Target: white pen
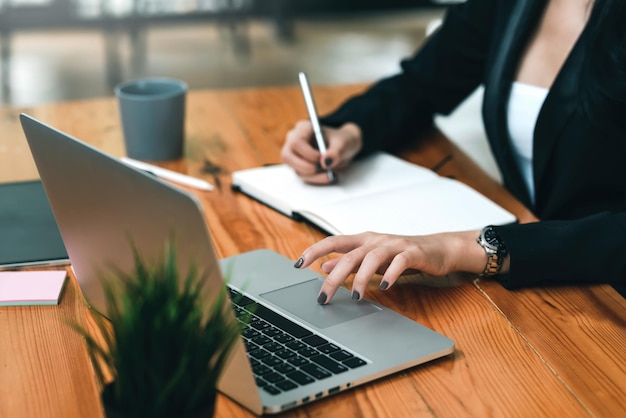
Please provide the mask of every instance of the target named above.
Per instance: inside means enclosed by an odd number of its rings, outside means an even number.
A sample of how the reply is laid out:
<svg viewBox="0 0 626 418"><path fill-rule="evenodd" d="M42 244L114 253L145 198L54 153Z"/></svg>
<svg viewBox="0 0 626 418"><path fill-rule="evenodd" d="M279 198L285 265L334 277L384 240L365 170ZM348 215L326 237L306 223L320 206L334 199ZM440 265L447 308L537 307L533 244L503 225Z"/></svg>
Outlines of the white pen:
<svg viewBox="0 0 626 418"><path fill-rule="evenodd" d="M299 72L298 76L310 121L311 122L318 149L322 155L326 155L326 144L318 118L316 108L306 75L304 72ZM327 169L328 180L332 183L335 181L335 176L331 169Z"/></svg>
<svg viewBox="0 0 626 418"><path fill-rule="evenodd" d="M150 173L156 176L170 181L202 190L212 190L215 188L211 184L203 180L153 165L125 157L121 157L120 160L130 166Z"/></svg>

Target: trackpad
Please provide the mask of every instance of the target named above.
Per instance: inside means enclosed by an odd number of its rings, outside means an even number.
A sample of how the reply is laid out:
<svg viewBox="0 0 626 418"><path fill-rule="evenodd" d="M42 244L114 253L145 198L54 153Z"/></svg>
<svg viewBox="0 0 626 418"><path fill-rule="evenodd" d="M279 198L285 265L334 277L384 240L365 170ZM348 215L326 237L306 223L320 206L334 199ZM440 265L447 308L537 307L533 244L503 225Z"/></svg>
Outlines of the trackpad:
<svg viewBox="0 0 626 418"><path fill-rule="evenodd" d="M344 288L339 288L332 300L326 305L318 305L316 299L323 283L323 279L315 279L262 294L260 296L295 316L319 328L327 328L380 311L380 308L367 301L352 301L350 292Z"/></svg>

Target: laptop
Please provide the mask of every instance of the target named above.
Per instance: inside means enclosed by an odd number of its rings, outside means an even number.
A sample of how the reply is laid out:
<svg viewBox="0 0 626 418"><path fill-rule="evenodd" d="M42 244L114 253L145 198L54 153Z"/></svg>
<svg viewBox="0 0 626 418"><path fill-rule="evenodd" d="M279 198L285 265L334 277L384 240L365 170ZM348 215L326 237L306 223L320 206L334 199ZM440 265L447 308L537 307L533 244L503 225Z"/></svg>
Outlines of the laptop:
<svg viewBox="0 0 626 418"><path fill-rule="evenodd" d="M0 270L24 267L59 266L69 264L69 259L46 196L42 183L37 181L23 181L0 184Z"/></svg>
<svg viewBox="0 0 626 418"><path fill-rule="evenodd" d="M322 306L316 302L323 278L311 269L293 269L293 261L265 248L218 260L200 203L194 195L129 166L102 152L22 113L21 122L81 290L92 307L106 315L98 272L113 265L130 271L133 263L128 236L144 257L158 257L166 240L174 233L177 239L180 268L185 271L191 263L209 271L206 288L216 290L227 283L238 304L233 306L233 316L253 312L257 317L243 332L220 379L219 390L256 414L279 413L449 354L455 350L453 341L393 311L368 300L352 301L348 290L340 288L330 304Z"/></svg>

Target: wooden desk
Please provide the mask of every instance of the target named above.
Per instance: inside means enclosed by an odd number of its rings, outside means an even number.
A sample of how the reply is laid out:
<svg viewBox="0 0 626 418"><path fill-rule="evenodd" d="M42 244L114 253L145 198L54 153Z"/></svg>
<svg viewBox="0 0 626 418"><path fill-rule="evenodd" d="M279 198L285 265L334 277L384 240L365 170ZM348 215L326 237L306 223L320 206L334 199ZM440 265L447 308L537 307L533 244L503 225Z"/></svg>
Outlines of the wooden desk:
<svg viewBox="0 0 626 418"><path fill-rule="evenodd" d="M496 283L467 276L453 275L437 280L405 278L387 292L379 292L374 284L365 295L454 339L457 349L453 355L287 413L286 416L389 417L422 416L626 416L626 360L622 351L626 344L626 301L608 286L560 287L507 291ZM186 158L164 166L202 177L220 186L216 191L199 193L220 257L264 247L273 249L295 260L304 248L322 237L319 231L307 225L295 222L230 189L230 175L234 170L279 162L279 152L287 129L307 114L298 88L209 91L189 93ZM81 294L73 277L58 307L0 307L0 418L27 417L102 417L98 392L83 342L63 321L86 316ZM116 103L112 98L98 100L56 104L34 108L0 110L0 181L21 180L37 177L17 117L20 109L114 155L122 155L123 149ZM465 181L529 222L534 216L485 175L442 136L435 133L415 151L404 156L432 168L445 160L438 173ZM315 87L319 111L330 110L348 96L361 90L364 86ZM224 396L219 397L216 414L220 417L248 417L252 415Z"/></svg>

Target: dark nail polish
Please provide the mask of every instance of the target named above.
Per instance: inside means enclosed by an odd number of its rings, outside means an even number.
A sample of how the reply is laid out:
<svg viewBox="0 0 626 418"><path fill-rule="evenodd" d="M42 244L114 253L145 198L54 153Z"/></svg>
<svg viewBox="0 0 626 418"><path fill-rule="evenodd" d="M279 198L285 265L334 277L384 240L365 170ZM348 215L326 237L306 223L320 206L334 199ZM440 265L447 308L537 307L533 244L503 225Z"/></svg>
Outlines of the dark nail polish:
<svg viewBox="0 0 626 418"><path fill-rule="evenodd" d="M319 163L316 167L316 173L322 173L326 171Z"/></svg>
<svg viewBox="0 0 626 418"><path fill-rule="evenodd" d="M317 299L317 303L321 305L325 304L327 299L327 296L325 292L321 292L318 297Z"/></svg>
<svg viewBox="0 0 626 418"><path fill-rule="evenodd" d="M332 165L333 161L333 159L329 157L324 160L326 167L330 167Z"/></svg>
<svg viewBox="0 0 626 418"><path fill-rule="evenodd" d="M301 256L296 262L294 265L295 268L300 268L302 265L304 261L304 260Z"/></svg>
<svg viewBox="0 0 626 418"><path fill-rule="evenodd" d="M360 299L360 293L358 291L354 290L353 289L352 296L351 295L353 301L354 299L355 301Z"/></svg>
<svg viewBox="0 0 626 418"><path fill-rule="evenodd" d="M379 286L379 289L384 291L385 290L388 288L389 284L387 281L382 281Z"/></svg>

